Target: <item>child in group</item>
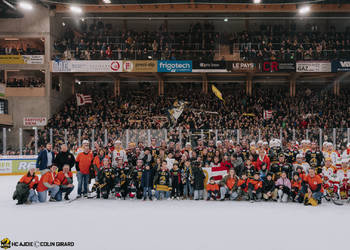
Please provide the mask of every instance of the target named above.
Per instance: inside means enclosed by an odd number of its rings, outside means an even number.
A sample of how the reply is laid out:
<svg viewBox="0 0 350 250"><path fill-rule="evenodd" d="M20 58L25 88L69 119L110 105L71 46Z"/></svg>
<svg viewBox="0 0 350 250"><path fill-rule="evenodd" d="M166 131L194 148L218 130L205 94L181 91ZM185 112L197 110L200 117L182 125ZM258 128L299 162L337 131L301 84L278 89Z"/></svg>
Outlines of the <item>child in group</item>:
<svg viewBox="0 0 350 250"><path fill-rule="evenodd" d="M299 194L301 190L301 186L302 180L300 178L298 173L296 171L293 175L293 178L291 182L291 197L293 202L298 201L301 203L302 202L302 198L300 201L299 196L300 198Z"/></svg>
<svg viewBox="0 0 350 250"><path fill-rule="evenodd" d="M182 170L182 176L183 192L183 199L192 198L193 190L193 176L191 162L188 160L186 160L184 166L184 167Z"/></svg>
<svg viewBox="0 0 350 250"><path fill-rule="evenodd" d="M197 200L203 200L204 186L205 175L202 169L202 167L201 163L198 162L193 169L194 185L194 199Z"/></svg>
<svg viewBox="0 0 350 250"><path fill-rule="evenodd" d="M267 173L266 177L263 180L263 186L262 190L263 198L265 201L271 200L269 199L276 200L277 194L277 189L276 189L274 180L272 178L272 173Z"/></svg>
<svg viewBox="0 0 350 250"><path fill-rule="evenodd" d="M258 172L255 172L253 176L253 179L250 179L248 185L248 192L249 200L252 202L260 200L262 196L262 181L260 180L260 176Z"/></svg>
<svg viewBox="0 0 350 250"><path fill-rule="evenodd" d="M291 187L291 183L287 176L286 172L282 172L281 176L276 182L276 186L278 189L278 202L287 202L290 194Z"/></svg>
<svg viewBox="0 0 350 250"><path fill-rule="evenodd" d="M248 194L248 190L249 178L248 180L247 175L244 171L241 176L241 179L239 179L237 184L238 188L238 196L237 200L241 200L243 197L246 200L250 199L249 198Z"/></svg>
<svg viewBox="0 0 350 250"><path fill-rule="evenodd" d="M145 168L146 169L143 169L141 180L141 187L143 190L143 200L145 201L147 198L148 195L150 201L151 199L152 201L152 196L153 178L153 172L151 169L150 165L146 165Z"/></svg>
<svg viewBox="0 0 350 250"><path fill-rule="evenodd" d="M156 192L155 195L157 200L161 199L163 195L166 199L170 200L170 194L169 190L171 190L170 175L170 173L167 167L167 161L164 160L162 163L161 169L155 174L154 180L154 184Z"/></svg>
<svg viewBox="0 0 350 250"><path fill-rule="evenodd" d="M181 171L179 168L178 163L176 160L173 165L173 167L170 171L171 181L172 190L171 191L171 199L178 199L179 201L180 195L181 175Z"/></svg>
<svg viewBox="0 0 350 250"><path fill-rule="evenodd" d="M211 176L210 181L207 185L206 190L207 188L207 200L216 200L218 196L219 192L219 185L215 183L214 177L212 177Z"/></svg>

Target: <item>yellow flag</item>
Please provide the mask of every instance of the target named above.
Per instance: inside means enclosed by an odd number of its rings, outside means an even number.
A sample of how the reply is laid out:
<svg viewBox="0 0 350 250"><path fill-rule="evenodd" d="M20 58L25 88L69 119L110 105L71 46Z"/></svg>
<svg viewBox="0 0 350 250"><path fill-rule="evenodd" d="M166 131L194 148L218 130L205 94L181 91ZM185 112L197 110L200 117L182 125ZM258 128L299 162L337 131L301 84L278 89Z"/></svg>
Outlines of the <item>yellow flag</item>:
<svg viewBox="0 0 350 250"><path fill-rule="evenodd" d="M224 102L225 102L222 96L222 94L213 84L212 86L212 90L213 92L218 98Z"/></svg>

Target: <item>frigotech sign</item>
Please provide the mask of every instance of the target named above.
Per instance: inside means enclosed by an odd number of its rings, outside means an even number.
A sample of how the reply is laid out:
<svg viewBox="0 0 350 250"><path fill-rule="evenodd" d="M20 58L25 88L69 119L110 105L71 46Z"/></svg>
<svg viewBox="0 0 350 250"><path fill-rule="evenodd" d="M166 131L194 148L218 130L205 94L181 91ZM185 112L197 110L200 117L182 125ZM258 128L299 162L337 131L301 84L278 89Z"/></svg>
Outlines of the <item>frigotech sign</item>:
<svg viewBox="0 0 350 250"><path fill-rule="evenodd" d="M333 61L332 64L332 72L346 72L350 71L350 61Z"/></svg>
<svg viewBox="0 0 350 250"><path fill-rule="evenodd" d="M170 61L160 60L162 61L158 61L158 72L192 72L192 61Z"/></svg>

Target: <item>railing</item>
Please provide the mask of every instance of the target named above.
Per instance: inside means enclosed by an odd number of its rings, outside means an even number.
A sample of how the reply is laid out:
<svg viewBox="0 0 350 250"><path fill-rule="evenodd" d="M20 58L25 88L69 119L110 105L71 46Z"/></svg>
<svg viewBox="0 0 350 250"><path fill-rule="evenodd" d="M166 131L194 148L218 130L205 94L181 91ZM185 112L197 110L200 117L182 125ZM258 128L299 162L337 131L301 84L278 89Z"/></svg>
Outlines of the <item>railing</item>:
<svg viewBox="0 0 350 250"><path fill-rule="evenodd" d="M309 129L304 129L284 128L274 129L269 127L257 129L184 129L179 128L169 129L128 129L122 130L115 128L110 129L100 128L91 129L89 128L73 130L74 129L39 129L35 127L32 129L20 129L16 131L3 128L0 131L0 137L2 141L0 148L2 154L17 154L21 155L30 154L35 154L49 142L53 143L55 150L59 150L59 146L65 142L73 152L80 146L83 140L88 140L93 150L95 142L102 146L112 146L116 140L121 140L123 148L128 148L131 143L141 143L145 146L151 145L151 140L154 138L158 147L163 143L168 143L172 142L183 147L188 143L195 147L200 139L207 143L211 140L215 143L219 141L224 142L227 140L240 145L244 139L249 142L262 140L268 142L273 138L280 139L284 147L293 141L309 140L316 143L321 149L324 142L333 142L334 148L341 151L345 149L350 140L350 128L335 128L323 129L319 128Z"/></svg>

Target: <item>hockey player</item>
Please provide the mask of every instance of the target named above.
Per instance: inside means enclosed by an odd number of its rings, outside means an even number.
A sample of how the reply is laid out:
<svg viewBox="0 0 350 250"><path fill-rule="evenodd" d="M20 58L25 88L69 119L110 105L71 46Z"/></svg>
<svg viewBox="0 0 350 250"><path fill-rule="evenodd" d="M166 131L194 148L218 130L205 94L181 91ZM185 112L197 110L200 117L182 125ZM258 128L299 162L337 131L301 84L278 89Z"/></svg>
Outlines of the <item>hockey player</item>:
<svg viewBox="0 0 350 250"><path fill-rule="evenodd" d="M306 154L309 149L308 145L309 141L307 140L302 140L301 143L301 148L299 150L299 154L301 154L305 159Z"/></svg>
<svg viewBox="0 0 350 250"><path fill-rule="evenodd" d="M303 157L302 154L298 154L296 157L296 162L293 163L293 169L295 172L298 166L302 167L304 173L308 173L308 171L310 167L310 166L307 162L303 161Z"/></svg>
<svg viewBox="0 0 350 250"><path fill-rule="evenodd" d="M350 173L348 165L348 161L346 158L342 160L342 164L340 169L337 170L337 178L339 182L340 186L340 198L342 199L346 199L346 201L349 197L350 184L349 181L349 175Z"/></svg>
<svg viewBox="0 0 350 250"><path fill-rule="evenodd" d="M180 196L181 177L181 170L179 169L178 162L174 162L173 168L170 170L171 182L172 186L171 195L171 199L175 199L179 200Z"/></svg>
<svg viewBox="0 0 350 250"><path fill-rule="evenodd" d="M117 165L118 159L122 159L124 161L122 162L126 162L128 159L127 160L127 155L125 151L122 147L121 145L121 141L120 140L116 140L114 144L114 149L112 153L112 166L115 167Z"/></svg>
<svg viewBox="0 0 350 250"><path fill-rule="evenodd" d="M280 140L276 139L272 139L270 142L270 149L268 155L268 156L270 160L271 164L277 163L278 161L279 156L282 152L282 150Z"/></svg>
<svg viewBox="0 0 350 250"><path fill-rule="evenodd" d="M293 166L285 161L285 155L282 153L280 153L277 163L271 165L271 171L273 174L273 179L276 180L280 177L281 173L284 172L287 174L287 178L291 178L293 170Z"/></svg>
<svg viewBox="0 0 350 250"><path fill-rule="evenodd" d="M161 168L160 170L156 172L154 179L154 187L156 191L155 194L157 200L159 200L163 198L170 199L169 190L171 190L170 175L170 173L167 167L167 161L163 161L162 164Z"/></svg>
<svg viewBox="0 0 350 250"><path fill-rule="evenodd" d="M109 160L108 158L104 158L103 160L103 164L98 173L98 182L95 182L94 186L92 190L96 191L97 193L97 198L99 198L99 194L101 194L102 198L107 199L108 199L109 195L113 192L116 184L116 178L117 176L114 169L110 166Z"/></svg>
<svg viewBox="0 0 350 250"><path fill-rule="evenodd" d="M331 158L333 166L334 165L336 165L338 160L339 157L340 159L340 155L338 155L338 153L334 150L333 143L329 142L327 142L325 146L325 151L323 151L323 156L326 158Z"/></svg>
<svg viewBox="0 0 350 250"><path fill-rule="evenodd" d="M311 149L306 152L305 157L306 162L313 168L315 169L317 174L319 174L322 172L323 156L322 152L319 150L317 150L317 146L315 142L312 142L311 145Z"/></svg>
<svg viewBox="0 0 350 250"><path fill-rule="evenodd" d="M341 158L347 160L349 163L350 157L350 142L349 144L348 142L347 147L343 152Z"/></svg>
<svg viewBox="0 0 350 250"><path fill-rule="evenodd" d="M284 153L286 157L286 162L291 163L289 164L293 164L296 160L296 156L300 153L299 152L296 147L295 142L292 141L289 146L285 149Z"/></svg>

